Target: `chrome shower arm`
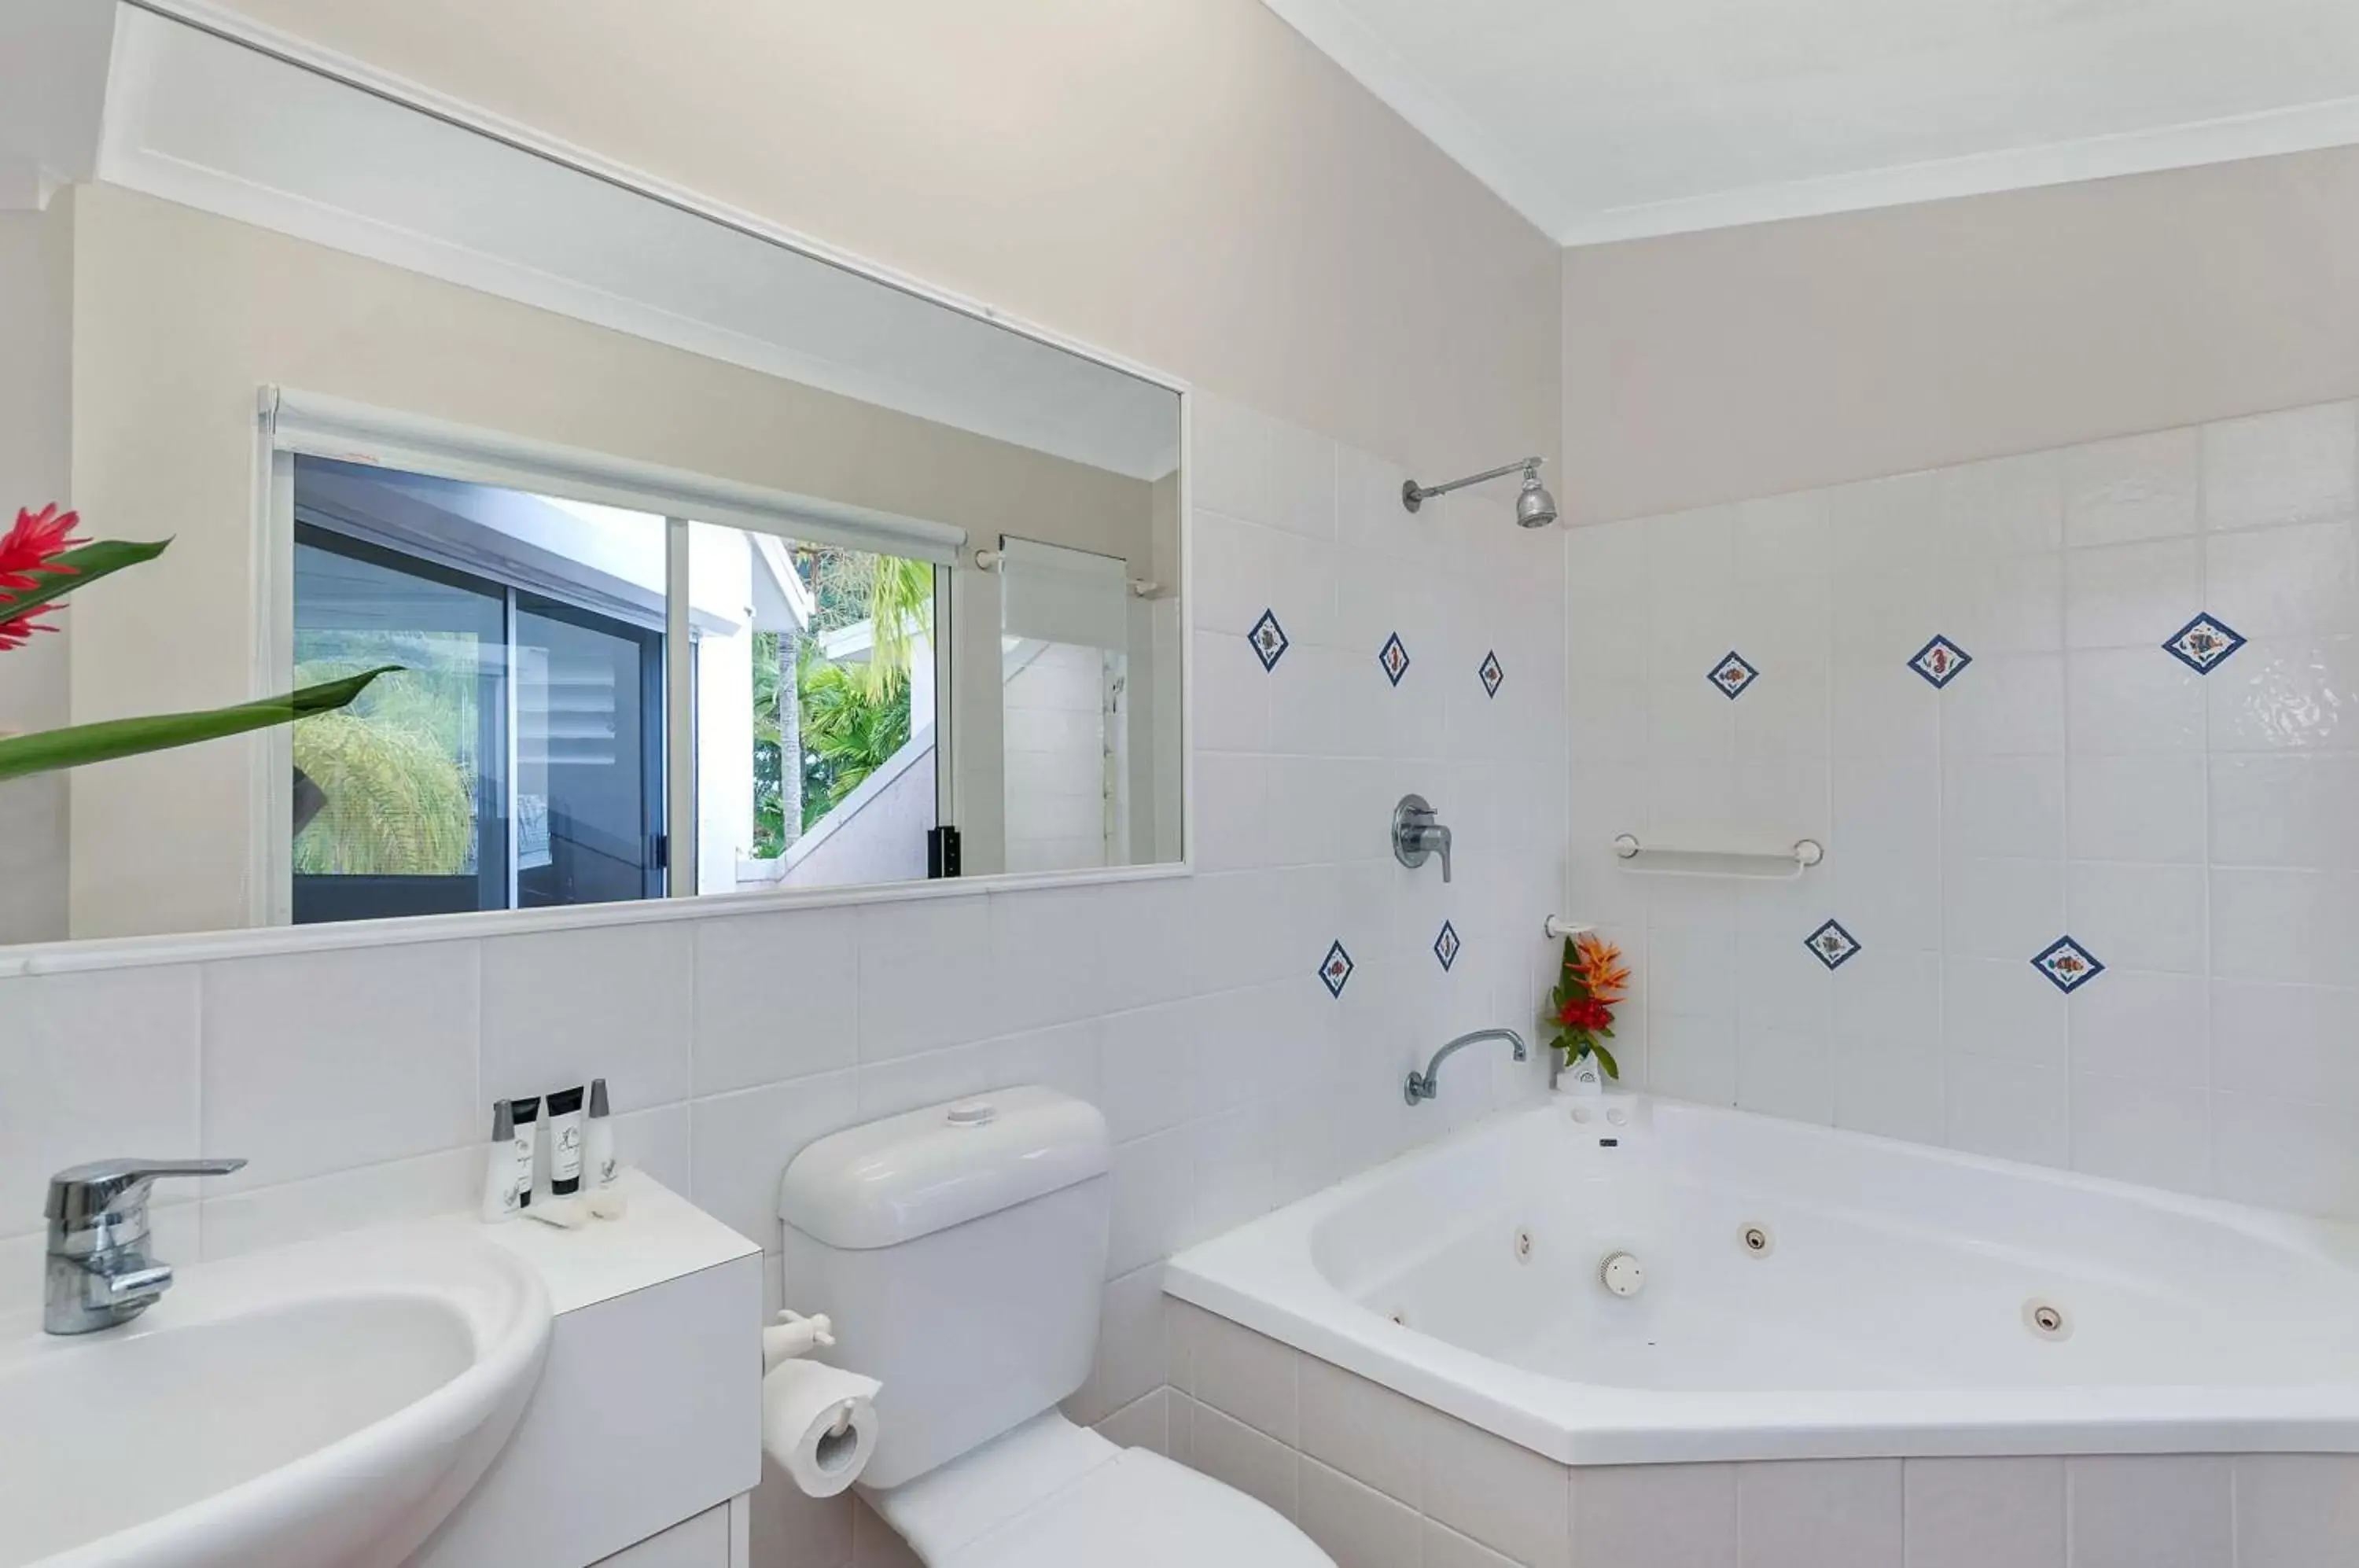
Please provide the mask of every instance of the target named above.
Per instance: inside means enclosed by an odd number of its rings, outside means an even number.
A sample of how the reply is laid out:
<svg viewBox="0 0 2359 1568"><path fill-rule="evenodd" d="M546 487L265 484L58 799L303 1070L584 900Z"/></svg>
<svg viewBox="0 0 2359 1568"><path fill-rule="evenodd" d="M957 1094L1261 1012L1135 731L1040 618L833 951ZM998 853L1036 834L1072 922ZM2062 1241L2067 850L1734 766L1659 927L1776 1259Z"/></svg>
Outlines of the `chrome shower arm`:
<svg viewBox="0 0 2359 1568"><path fill-rule="evenodd" d="M1520 471L1529 473L1537 470L1545 462L1541 457L1531 457L1447 483L1430 486L1421 485L1413 480L1405 481L1402 492L1404 505L1414 513L1425 499L1492 480Z"/></svg>

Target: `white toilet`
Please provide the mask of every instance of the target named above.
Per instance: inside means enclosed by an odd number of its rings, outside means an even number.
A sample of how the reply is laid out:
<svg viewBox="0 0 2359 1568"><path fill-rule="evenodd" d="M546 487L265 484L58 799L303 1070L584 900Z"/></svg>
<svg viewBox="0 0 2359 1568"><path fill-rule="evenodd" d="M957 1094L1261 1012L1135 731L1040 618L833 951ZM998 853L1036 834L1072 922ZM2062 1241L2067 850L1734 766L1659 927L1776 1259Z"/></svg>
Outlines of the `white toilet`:
<svg viewBox="0 0 2359 1568"><path fill-rule="evenodd" d="M1331 1568L1332 1561L1282 1517L1255 1499L1147 1450L1124 1449L1063 1418L1056 1406L1084 1383L1094 1352L1108 1240L1111 1149L1103 1116L1092 1105L1046 1088L1024 1087L905 1114L823 1138L796 1156L781 1181L784 1290L790 1305L832 1315L838 1342L829 1360L880 1379L877 1444L860 1485L864 1497L932 1568Z"/></svg>

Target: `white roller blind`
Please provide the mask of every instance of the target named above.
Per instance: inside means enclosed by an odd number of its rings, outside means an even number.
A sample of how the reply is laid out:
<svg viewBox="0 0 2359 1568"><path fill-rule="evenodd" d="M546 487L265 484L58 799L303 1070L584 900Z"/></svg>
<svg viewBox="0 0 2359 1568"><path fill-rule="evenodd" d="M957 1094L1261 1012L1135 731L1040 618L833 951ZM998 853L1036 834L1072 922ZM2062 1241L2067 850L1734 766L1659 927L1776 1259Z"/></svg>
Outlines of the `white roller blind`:
<svg viewBox="0 0 2359 1568"><path fill-rule="evenodd" d="M1003 632L1008 636L1125 652L1128 648L1127 564L1120 559L1011 538L1004 539L1001 554Z"/></svg>
<svg viewBox="0 0 2359 1568"><path fill-rule="evenodd" d="M260 417L275 450L389 467L787 537L953 566L968 536L962 528L516 436L281 387L264 387L260 396Z"/></svg>

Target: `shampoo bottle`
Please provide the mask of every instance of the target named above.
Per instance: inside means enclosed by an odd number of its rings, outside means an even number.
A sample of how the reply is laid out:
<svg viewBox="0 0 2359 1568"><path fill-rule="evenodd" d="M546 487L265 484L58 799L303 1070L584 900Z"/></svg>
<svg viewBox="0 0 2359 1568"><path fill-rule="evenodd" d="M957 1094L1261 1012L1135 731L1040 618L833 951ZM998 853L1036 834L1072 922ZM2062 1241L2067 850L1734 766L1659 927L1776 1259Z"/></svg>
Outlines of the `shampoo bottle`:
<svg viewBox="0 0 2359 1568"><path fill-rule="evenodd" d="M602 1077L593 1080L591 1086L585 1134L585 1160L592 1188L603 1189L613 1185L617 1173L613 1125L606 1081Z"/></svg>
<svg viewBox="0 0 2359 1568"><path fill-rule="evenodd" d="M514 1218L522 1201L528 1201L531 1174L529 1142L517 1140L510 1102L495 1101L492 1138L488 1148L480 1216L484 1224L495 1223Z"/></svg>
<svg viewBox="0 0 2359 1568"><path fill-rule="evenodd" d="M569 1197L580 1192L582 1163L582 1116L583 1089L578 1086L551 1093L547 1101L549 1115L550 1190L554 1196Z"/></svg>

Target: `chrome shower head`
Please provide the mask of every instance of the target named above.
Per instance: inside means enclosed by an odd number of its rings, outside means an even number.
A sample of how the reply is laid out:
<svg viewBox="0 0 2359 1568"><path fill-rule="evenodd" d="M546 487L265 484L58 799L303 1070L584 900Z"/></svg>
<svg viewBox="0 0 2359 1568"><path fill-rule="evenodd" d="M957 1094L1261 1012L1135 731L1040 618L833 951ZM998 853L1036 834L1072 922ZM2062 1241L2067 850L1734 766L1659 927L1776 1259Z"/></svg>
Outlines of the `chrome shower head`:
<svg viewBox="0 0 2359 1568"><path fill-rule="evenodd" d="M1547 527L1559 519L1559 509L1555 499L1539 480L1537 462L1526 468L1522 487L1516 500L1515 510L1516 522L1520 528L1532 529Z"/></svg>
<svg viewBox="0 0 2359 1568"><path fill-rule="evenodd" d="M1544 459L1535 456L1440 485L1422 485L1412 480L1404 482L1401 495L1406 509L1415 515L1426 499L1521 471L1524 477L1516 505L1515 517L1518 528L1535 529L1558 522L1560 512L1555 499L1541 483L1538 474Z"/></svg>

